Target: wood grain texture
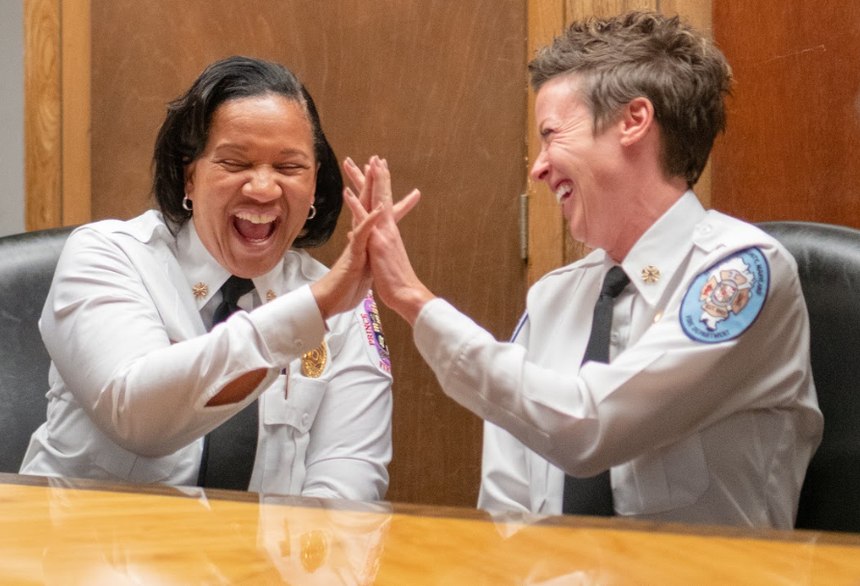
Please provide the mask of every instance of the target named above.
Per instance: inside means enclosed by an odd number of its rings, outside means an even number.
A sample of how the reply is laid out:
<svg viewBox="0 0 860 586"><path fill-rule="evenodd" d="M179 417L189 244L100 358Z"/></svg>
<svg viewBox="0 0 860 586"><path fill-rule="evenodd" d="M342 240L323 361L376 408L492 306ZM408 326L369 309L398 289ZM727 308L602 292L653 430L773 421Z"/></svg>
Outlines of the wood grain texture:
<svg viewBox="0 0 860 586"><path fill-rule="evenodd" d="M567 23L593 15L603 17L610 16L632 10L659 10L659 0L565 0Z"/></svg>
<svg viewBox="0 0 860 586"><path fill-rule="evenodd" d="M62 0L61 31L61 43L62 133L62 226L77 225L91 221L91 175L90 126L91 116L90 73L91 69L90 0Z"/></svg>
<svg viewBox="0 0 860 586"><path fill-rule="evenodd" d="M657 7L662 13L669 15L678 15L699 31L706 34L709 38L713 38L712 0L658 0ZM711 208L712 178L712 157L711 157L693 189L705 208Z"/></svg>
<svg viewBox="0 0 860 586"><path fill-rule="evenodd" d="M59 0L24 0L25 54L25 109L24 116L25 138L25 181L26 187L25 224L27 231L59 226L62 218L61 185L62 153L61 120L60 37L60 9Z"/></svg>
<svg viewBox="0 0 860 586"><path fill-rule="evenodd" d="M186 0L180 6L169 0L92 0L92 178L94 218L132 216L149 207L150 162L155 134L163 118L166 102L183 92L208 62L233 54L247 54L284 62L303 79L316 101L327 134L338 156L364 161L375 152L388 158L398 196L417 186L423 193L422 203L400 225L418 275L433 289L502 339L508 338L524 306L525 268L519 257L518 198L525 186L521 163L525 158L525 5L523 0L471 0L467 2L379 0L281 1ZM474 505L478 489L482 422L446 397L414 347L409 327L385 308L382 317L395 375L394 447L389 498L410 502ZM333 241L313 254L330 264L344 244L350 214L346 210Z"/></svg>
<svg viewBox="0 0 860 586"><path fill-rule="evenodd" d="M860 25L860 3L850 0L787 3L776 0L753 2L714 2L714 28L716 39L732 65L736 82L729 112L727 133L718 143L714 156L713 203L716 208L752 221L775 220L806 220L860 227L860 82Z"/></svg>
<svg viewBox="0 0 860 586"><path fill-rule="evenodd" d="M173 496L86 488L55 479L43 486L0 483L0 583L110 584L362 584L413 586L444 584L811 584L855 584L860 571L860 536L805 532L785 532L670 526L641 522L580 517L521 518L498 524L473 510L422 508L263 496L258 501L218 499L193 488Z"/></svg>
<svg viewBox="0 0 860 586"><path fill-rule="evenodd" d="M559 209L554 196L544 182L536 182L528 179L528 273L527 277L529 285L533 284L545 274L553 269L563 265L565 261L565 243L567 228ZM556 0L528 0L528 60L532 59L539 48L552 42L553 38L563 31L565 24L565 8L563 2ZM527 177L540 151L540 145L534 111L535 94L529 84L528 97L527 125L525 132L528 148L528 158L525 172Z"/></svg>

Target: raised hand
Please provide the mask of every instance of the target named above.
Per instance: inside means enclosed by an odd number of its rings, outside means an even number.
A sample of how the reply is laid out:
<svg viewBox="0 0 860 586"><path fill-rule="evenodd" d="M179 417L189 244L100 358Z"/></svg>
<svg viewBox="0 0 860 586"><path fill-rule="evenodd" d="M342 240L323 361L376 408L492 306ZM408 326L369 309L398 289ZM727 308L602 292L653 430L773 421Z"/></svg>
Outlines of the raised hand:
<svg viewBox="0 0 860 586"><path fill-rule="evenodd" d="M396 224L403 217L417 204L421 194L415 189L395 205L392 198L390 174L386 160L373 156L363 173L353 164L347 174L360 193L354 198L368 216L378 212L380 216L371 229L371 234L367 242L367 250L370 257L369 261L374 283L374 288L382 302L389 306L412 325L424 304L434 296L415 274ZM354 218L358 215L354 210Z"/></svg>
<svg viewBox="0 0 860 586"><path fill-rule="evenodd" d="M355 307L367 293L371 285L371 274L368 262L367 249L373 226L378 222L382 215L382 207L370 212L364 209L354 194L344 192L344 198L353 215L353 228L348 235L348 243L338 259L325 276L310 285L323 319Z"/></svg>
<svg viewBox="0 0 860 586"><path fill-rule="evenodd" d="M387 170L387 162L374 155L364 167L363 172L350 158L344 159L343 170L355 189L359 193L356 197L364 209L369 212L374 205L372 200L373 178L369 184L366 177L372 165L381 163ZM389 177L388 183L382 187L388 191L384 194L378 194L380 200L375 203L391 203L394 220L398 222L409 213L420 200L420 190L414 189L395 204L392 200ZM355 223L357 215L353 210L353 222ZM345 191L355 195L348 186Z"/></svg>

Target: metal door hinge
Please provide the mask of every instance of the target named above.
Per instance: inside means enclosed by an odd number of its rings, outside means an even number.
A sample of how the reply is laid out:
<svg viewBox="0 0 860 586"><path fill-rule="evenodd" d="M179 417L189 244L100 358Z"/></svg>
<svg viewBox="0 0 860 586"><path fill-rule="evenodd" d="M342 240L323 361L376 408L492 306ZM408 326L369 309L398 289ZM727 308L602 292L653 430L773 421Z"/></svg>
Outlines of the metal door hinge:
<svg viewBox="0 0 860 586"><path fill-rule="evenodd" d="M527 193L521 193L519 200L519 226L520 248L520 259L525 262L528 260L528 200L529 198Z"/></svg>

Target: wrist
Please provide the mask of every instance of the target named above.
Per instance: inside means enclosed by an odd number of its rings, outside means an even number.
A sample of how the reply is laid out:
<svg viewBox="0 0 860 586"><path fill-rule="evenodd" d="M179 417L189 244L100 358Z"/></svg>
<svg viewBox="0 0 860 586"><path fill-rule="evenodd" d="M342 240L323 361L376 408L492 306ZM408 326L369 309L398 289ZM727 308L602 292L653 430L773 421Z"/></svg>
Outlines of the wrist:
<svg viewBox="0 0 860 586"><path fill-rule="evenodd" d="M414 326L421 311L426 304L436 297L430 290L423 286L410 288L399 291L394 302L391 304L391 308L403 318L410 326Z"/></svg>
<svg viewBox="0 0 860 586"><path fill-rule="evenodd" d="M331 309L330 305L330 291L323 278L321 280L311 283L310 288L318 309L323 321L327 320L330 316Z"/></svg>

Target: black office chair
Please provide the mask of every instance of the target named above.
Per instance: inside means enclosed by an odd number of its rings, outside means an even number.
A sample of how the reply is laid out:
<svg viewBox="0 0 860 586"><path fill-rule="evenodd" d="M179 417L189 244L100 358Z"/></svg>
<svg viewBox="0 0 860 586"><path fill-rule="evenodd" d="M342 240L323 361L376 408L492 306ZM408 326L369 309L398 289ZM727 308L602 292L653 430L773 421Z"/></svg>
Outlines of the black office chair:
<svg viewBox="0 0 860 586"><path fill-rule="evenodd" d="M46 397L50 360L39 333L37 324L61 250L72 228L59 228L0 237L0 436L2 443L0 450L0 472L17 472L32 433L46 418Z"/></svg>
<svg viewBox="0 0 860 586"><path fill-rule="evenodd" d="M823 442L811 461L802 490L796 526L800 528L860 532L860 230L839 226L805 222L765 222L758 226L780 241L796 258L802 287L810 316L812 369L820 406L824 416Z"/></svg>

